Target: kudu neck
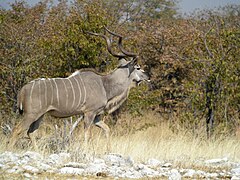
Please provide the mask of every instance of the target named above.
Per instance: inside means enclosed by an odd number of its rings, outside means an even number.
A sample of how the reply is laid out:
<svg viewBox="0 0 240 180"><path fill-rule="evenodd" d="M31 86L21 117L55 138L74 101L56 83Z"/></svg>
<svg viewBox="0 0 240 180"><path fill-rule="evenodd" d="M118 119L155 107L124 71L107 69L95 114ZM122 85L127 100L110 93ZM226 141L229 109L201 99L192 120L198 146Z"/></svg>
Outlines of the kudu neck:
<svg viewBox="0 0 240 180"><path fill-rule="evenodd" d="M106 92L106 94L108 98L109 99L113 98L111 97L119 96L124 93L127 93L129 90L131 84L131 80L129 76L129 73L127 68L119 68L115 70L115 71L108 75L104 77L103 78L103 82Z"/></svg>

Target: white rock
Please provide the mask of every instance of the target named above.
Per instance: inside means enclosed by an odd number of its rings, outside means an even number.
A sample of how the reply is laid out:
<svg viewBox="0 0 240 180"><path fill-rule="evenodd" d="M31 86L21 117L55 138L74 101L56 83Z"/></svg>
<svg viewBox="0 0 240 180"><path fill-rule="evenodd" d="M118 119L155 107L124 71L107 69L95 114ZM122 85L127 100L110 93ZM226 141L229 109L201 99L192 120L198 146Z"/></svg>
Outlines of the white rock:
<svg viewBox="0 0 240 180"><path fill-rule="evenodd" d="M142 175L150 177L155 177L160 175L160 173L159 172L154 170L150 168L148 168L141 171L141 173Z"/></svg>
<svg viewBox="0 0 240 180"><path fill-rule="evenodd" d="M196 171L192 169L188 169L187 172L182 176L185 177L189 177L189 178L193 177L196 173Z"/></svg>
<svg viewBox="0 0 240 180"><path fill-rule="evenodd" d="M226 176L226 173L222 172L221 173L220 171L219 176L224 177Z"/></svg>
<svg viewBox="0 0 240 180"><path fill-rule="evenodd" d="M36 168L32 166L29 165L26 165L22 166L23 169L31 173L39 173L40 172L39 169Z"/></svg>
<svg viewBox="0 0 240 180"><path fill-rule="evenodd" d="M60 158L58 154L51 154L48 158L48 160L47 158L48 163L53 164L57 164L58 163Z"/></svg>
<svg viewBox="0 0 240 180"><path fill-rule="evenodd" d="M199 176L200 177L205 177L206 176L206 172L205 172L201 170L197 170L195 174Z"/></svg>
<svg viewBox="0 0 240 180"><path fill-rule="evenodd" d="M38 162L36 165L36 167L40 169L42 171L46 171L52 168L51 166L47 164L42 162Z"/></svg>
<svg viewBox="0 0 240 180"><path fill-rule="evenodd" d="M19 160L19 155L13 153L8 151L5 152L1 154L0 155L0 162L1 164L5 164L9 162L15 162Z"/></svg>
<svg viewBox="0 0 240 180"><path fill-rule="evenodd" d="M65 164L64 163L64 167L69 167L80 168L84 169L88 166L87 165L83 163L73 162L69 162Z"/></svg>
<svg viewBox="0 0 240 180"><path fill-rule="evenodd" d="M141 164L137 164L133 166L133 169L142 174L142 176L146 176L150 177L159 176L159 172L154 170L154 169L151 168L146 165L139 163Z"/></svg>
<svg viewBox="0 0 240 180"><path fill-rule="evenodd" d="M11 168L12 166L11 164L11 166L8 164L4 164L1 168L1 170L6 170Z"/></svg>
<svg viewBox="0 0 240 180"><path fill-rule="evenodd" d="M5 165L0 163L0 169L2 169Z"/></svg>
<svg viewBox="0 0 240 180"><path fill-rule="evenodd" d="M155 168L161 165L162 164L159 160L155 159L151 158L153 159L149 159L147 163L148 166Z"/></svg>
<svg viewBox="0 0 240 180"><path fill-rule="evenodd" d="M84 169L78 168L68 167L64 167L60 169L59 172L59 173L63 174L67 174L82 175L84 173Z"/></svg>
<svg viewBox="0 0 240 180"><path fill-rule="evenodd" d="M226 157L224 158L214 159L206 160L205 163L208 164L219 164L224 163L228 161L228 158Z"/></svg>
<svg viewBox="0 0 240 180"><path fill-rule="evenodd" d="M30 161L31 163L30 158L22 158L24 159L20 159L15 162L16 165L24 165L29 163Z"/></svg>
<svg viewBox="0 0 240 180"><path fill-rule="evenodd" d="M164 176L168 176L170 169L171 168L163 168L161 167L157 169L158 172Z"/></svg>
<svg viewBox="0 0 240 180"><path fill-rule="evenodd" d="M24 172L24 169L22 167L18 166L14 166L11 168L6 170L7 173L11 173L20 174Z"/></svg>
<svg viewBox="0 0 240 180"><path fill-rule="evenodd" d="M125 160L122 155L118 154L107 154L109 155L105 155L104 158L107 164L109 164L113 166L123 166L127 165Z"/></svg>
<svg viewBox="0 0 240 180"><path fill-rule="evenodd" d="M109 166L106 170L106 172L110 175L108 176L117 177L121 177L118 175L123 173L123 172L121 168L117 168L116 166Z"/></svg>
<svg viewBox="0 0 240 180"><path fill-rule="evenodd" d="M32 178L32 176L28 173L24 173L24 177L27 178Z"/></svg>
<svg viewBox="0 0 240 180"><path fill-rule="evenodd" d="M31 163L31 164L36 162L41 161L43 160L43 156L38 153L30 151L28 151L22 155L16 163L16 164L20 165L24 165L30 163Z"/></svg>
<svg viewBox="0 0 240 180"><path fill-rule="evenodd" d="M44 157L40 154L36 152L31 151L27 151L27 152L23 154L21 158L24 158L28 157L29 159L36 160L42 160L43 158Z"/></svg>
<svg viewBox="0 0 240 180"><path fill-rule="evenodd" d="M141 163L140 164L136 164L133 166L135 170L139 171L140 170L144 169L146 165L145 165Z"/></svg>
<svg viewBox="0 0 240 180"><path fill-rule="evenodd" d="M126 165L131 166L133 166L134 162L133 157L132 159L129 155L126 159L125 157L125 161Z"/></svg>
<svg viewBox="0 0 240 180"><path fill-rule="evenodd" d="M206 177L209 178L217 178L219 176L218 173L206 173Z"/></svg>
<svg viewBox="0 0 240 180"><path fill-rule="evenodd" d="M123 173L122 178L131 178L138 179L143 178L143 175L139 172L135 170L132 168L130 168L127 172Z"/></svg>
<svg viewBox="0 0 240 180"><path fill-rule="evenodd" d="M89 166L84 170L89 174L95 174L99 172L103 172L106 171L107 167L108 166L104 163L98 164L90 163Z"/></svg>
<svg viewBox="0 0 240 180"><path fill-rule="evenodd" d="M240 177L240 166L239 168L235 168L231 170L231 173L235 175L239 175Z"/></svg>
<svg viewBox="0 0 240 180"><path fill-rule="evenodd" d="M62 153L58 154L51 154L48 158L47 162L50 164L60 165L69 160L70 160L70 154L68 153Z"/></svg>
<svg viewBox="0 0 240 180"><path fill-rule="evenodd" d="M169 176L169 180L181 180L181 175L177 169L172 169L170 172Z"/></svg>
<svg viewBox="0 0 240 180"><path fill-rule="evenodd" d="M104 160L99 158L95 158L93 162L94 164L98 164L105 163L105 161Z"/></svg>
<svg viewBox="0 0 240 180"><path fill-rule="evenodd" d="M231 180L240 180L240 177L238 176L234 176L236 175L232 176Z"/></svg>

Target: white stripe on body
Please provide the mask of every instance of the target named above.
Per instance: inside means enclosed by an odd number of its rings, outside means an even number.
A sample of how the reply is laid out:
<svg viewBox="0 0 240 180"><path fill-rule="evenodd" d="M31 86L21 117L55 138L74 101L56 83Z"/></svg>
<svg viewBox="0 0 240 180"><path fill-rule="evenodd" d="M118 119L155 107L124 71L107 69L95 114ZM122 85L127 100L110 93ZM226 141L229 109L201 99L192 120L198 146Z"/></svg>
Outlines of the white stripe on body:
<svg viewBox="0 0 240 180"><path fill-rule="evenodd" d="M64 83L64 88L66 92L66 110L68 106L68 94L67 87L65 81L65 79L62 79L63 85Z"/></svg>
<svg viewBox="0 0 240 180"><path fill-rule="evenodd" d="M82 103L81 106L83 106L86 101L86 88L82 79L80 75L79 77L81 81L82 85L82 86L84 89L84 98Z"/></svg>
<svg viewBox="0 0 240 180"><path fill-rule="evenodd" d="M32 98L33 90L35 83L35 81L32 81L33 84L31 88L30 95L30 103L32 106Z"/></svg>
<svg viewBox="0 0 240 180"><path fill-rule="evenodd" d="M47 107L47 90L46 79L44 79L43 82L44 82L44 86L45 92L44 91L45 95L45 103L46 107L45 108Z"/></svg>
<svg viewBox="0 0 240 180"><path fill-rule="evenodd" d="M72 108L73 108L75 101L75 93L72 82L71 81L68 77L67 79L69 80L72 90L73 94L73 101L71 109Z"/></svg>
<svg viewBox="0 0 240 180"><path fill-rule="evenodd" d="M54 77L53 80L53 81L56 87L57 95L57 103L59 107L59 95L57 83L56 82Z"/></svg>
<svg viewBox="0 0 240 180"><path fill-rule="evenodd" d="M79 91L79 101L75 109L75 110L79 108L81 101L81 90L80 85L78 81L75 77L74 75L73 77L74 79L77 83Z"/></svg>
<svg viewBox="0 0 240 180"><path fill-rule="evenodd" d="M53 86L51 80L52 79L48 79L51 86L51 101L50 105L53 105Z"/></svg>
<svg viewBox="0 0 240 180"><path fill-rule="evenodd" d="M39 79L38 83L39 81L39 89L38 87L39 91L39 97L40 99L39 98L40 109L42 109L42 105L41 92L41 84L40 86L41 83Z"/></svg>

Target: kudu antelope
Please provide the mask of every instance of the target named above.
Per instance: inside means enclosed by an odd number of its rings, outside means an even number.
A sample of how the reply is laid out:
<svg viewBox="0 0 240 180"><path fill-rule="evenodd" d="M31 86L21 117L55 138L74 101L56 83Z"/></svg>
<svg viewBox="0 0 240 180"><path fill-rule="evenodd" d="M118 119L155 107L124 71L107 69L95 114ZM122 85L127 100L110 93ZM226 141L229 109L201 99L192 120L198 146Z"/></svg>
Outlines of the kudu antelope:
<svg viewBox="0 0 240 180"><path fill-rule="evenodd" d="M48 113L53 116L58 117L68 117L81 114L84 118L85 142L88 142L90 126L93 124L103 129L108 140L110 129L104 122L100 120L100 115L104 113L104 112L111 113L120 107L123 102L127 99L130 89L134 84L137 85L143 81L148 81L149 79L148 75L137 65L137 56L135 53L127 52L122 46L122 36L105 29L111 34L118 37L118 46L121 52L122 53L117 53L113 52L109 38L106 35L88 32L89 34L102 37L106 40L109 53L119 59L119 66L109 74L103 75L90 70L79 70L75 72L70 76L66 78L45 78L33 80L24 86L20 91L18 97L18 104L19 112L24 114L23 119L13 130L8 147L15 145L16 139L20 135L27 131L27 134L32 141L31 134L38 129L44 114ZM125 58L131 57L131 61L127 61Z"/></svg>

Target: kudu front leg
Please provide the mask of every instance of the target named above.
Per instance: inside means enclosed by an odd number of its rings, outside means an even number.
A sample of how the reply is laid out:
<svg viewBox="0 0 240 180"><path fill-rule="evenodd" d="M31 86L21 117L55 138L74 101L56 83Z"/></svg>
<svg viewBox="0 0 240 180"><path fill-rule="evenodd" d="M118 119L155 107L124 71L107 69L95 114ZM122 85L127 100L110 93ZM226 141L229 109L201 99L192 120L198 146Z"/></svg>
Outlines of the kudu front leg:
<svg viewBox="0 0 240 180"><path fill-rule="evenodd" d="M38 150L36 139L36 131L39 127L44 115L42 115L42 116L32 123L29 128L27 132L27 134L32 144L35 151Z"/></svg>
<svg viewBox="0 0 240 180"><path fill-rule="evenodd" d="M107 146L107 151L110 151L111 147L110 140L110 130L109 126L102 121L101 120L99 115L95 117L94 122L95 125L103 130L105 134L107 141L106 148Z"/></svg>

